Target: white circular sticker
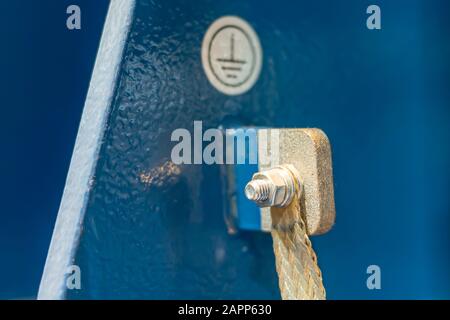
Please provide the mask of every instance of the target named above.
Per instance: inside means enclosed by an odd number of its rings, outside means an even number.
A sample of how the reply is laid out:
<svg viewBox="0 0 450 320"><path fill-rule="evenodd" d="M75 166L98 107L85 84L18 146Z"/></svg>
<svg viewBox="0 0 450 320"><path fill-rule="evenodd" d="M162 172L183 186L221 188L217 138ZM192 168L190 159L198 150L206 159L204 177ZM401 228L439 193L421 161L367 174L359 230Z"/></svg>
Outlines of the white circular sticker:
<svg viewBox="0 0 450 320"><path fill-rule="evenodd" d="M226 16L218 19L208 29L204 37L202 45L202 64L208 79L215 88L224 93L230 95L236 95L241 94L247 91L254 85L260 74L262 63L262 51L260 43L256 33L250 25L239 17L231 16Z"/></svg>

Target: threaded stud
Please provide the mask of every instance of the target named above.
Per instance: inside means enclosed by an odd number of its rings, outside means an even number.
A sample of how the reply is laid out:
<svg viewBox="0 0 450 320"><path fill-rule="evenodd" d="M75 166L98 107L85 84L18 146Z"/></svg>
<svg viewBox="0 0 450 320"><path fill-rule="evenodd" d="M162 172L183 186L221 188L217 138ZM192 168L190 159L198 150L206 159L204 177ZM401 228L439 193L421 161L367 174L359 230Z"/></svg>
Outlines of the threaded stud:
<svg viewBox="0 0 450 320"><path fill-rule="evenodd" d="M260 179L256 180L253 180L248 183L245 188L245 194L248 199L252 201L259 202L266 201L269 197L271 185L270 182Z"/></svg>

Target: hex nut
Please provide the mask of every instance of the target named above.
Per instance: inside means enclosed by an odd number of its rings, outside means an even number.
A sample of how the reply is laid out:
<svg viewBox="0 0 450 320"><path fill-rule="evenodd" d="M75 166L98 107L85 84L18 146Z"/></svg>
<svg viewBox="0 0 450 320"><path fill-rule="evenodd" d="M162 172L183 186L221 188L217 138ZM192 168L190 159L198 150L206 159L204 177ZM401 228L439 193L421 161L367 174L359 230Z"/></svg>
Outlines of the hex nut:
<svg viewBox="0 0 450 320"><path fill-rule="evenodd" d="M280 166L265 171L259 172L253 175L252 181L264 181L268 188L269 192L267 198L262 201L255 201L261 207L269 207L273 206L278 207L283 207L290 203L294 194L295 190L295 185L294 178L292 174L286 167Z"/></svg>

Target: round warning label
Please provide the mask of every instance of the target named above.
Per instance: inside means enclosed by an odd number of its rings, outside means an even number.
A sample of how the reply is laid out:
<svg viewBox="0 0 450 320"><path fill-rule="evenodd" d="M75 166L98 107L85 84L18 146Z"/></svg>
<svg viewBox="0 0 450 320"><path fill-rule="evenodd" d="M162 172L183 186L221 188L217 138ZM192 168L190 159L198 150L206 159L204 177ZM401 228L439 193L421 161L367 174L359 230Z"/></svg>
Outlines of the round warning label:
<svg viewBox="0 0 450 320"><path fill-rule="evenodd" d="M226 16L218 19L209 27L204 37L202 45L202 64L208 79L215 88L224 93L230 95L236 95L241 94L249 90L257 80L261 71L262 61L262 49L257 35L251 26L245 21L238 17L232 16Z"/></svg>

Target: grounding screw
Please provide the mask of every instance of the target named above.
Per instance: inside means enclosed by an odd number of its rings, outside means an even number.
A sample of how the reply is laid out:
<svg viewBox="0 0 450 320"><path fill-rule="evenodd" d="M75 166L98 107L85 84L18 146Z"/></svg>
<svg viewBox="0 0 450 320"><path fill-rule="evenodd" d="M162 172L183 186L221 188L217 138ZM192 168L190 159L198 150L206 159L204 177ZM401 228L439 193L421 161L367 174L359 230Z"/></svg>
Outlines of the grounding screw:
<svg viewBox="0 0 450 320"><path fill-rule="evenodd" d="M294 167L289 165L284 165L254 174L251 181L245 186L245 194L248 199L254 202L261 207L269 207L273 206L278 207L284 207L290 203L296 191L296 179L298 180L298 174ZM300 187L298 182L297 186Z"/></svg>
<svg viewBox="0 0 450 320"><path fill-rule="evenodd" d="M252 201L258 202L265 201L269 198L270 191L272 186L271 186L270 182L262 179L257 179L259 180L253 180L248 183L245 188L245 194L248 199Z"/></svg>

